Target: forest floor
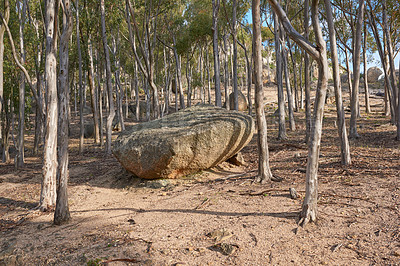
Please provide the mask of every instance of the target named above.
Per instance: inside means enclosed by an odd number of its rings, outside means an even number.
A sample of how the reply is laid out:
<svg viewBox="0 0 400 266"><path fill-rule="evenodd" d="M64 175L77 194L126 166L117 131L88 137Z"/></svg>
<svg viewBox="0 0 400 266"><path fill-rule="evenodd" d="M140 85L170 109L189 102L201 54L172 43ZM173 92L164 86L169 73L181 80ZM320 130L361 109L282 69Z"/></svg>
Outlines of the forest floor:
<svg viewBox="0 0 400 266"><path fill-rule="evenodd" d="M181 180L155 181L145 181L133 178L123 170L115 158L104 156L104 152L90 140L85 140L86 148L82 156L78 154L77 119L74 120L70 151L70 169L69 200L72 219L69 223L61 226L52 225L53 213L32 211L39 202L42 160L31 155L32 137L27 137L26 167L16 171L13 164L0 164L0 265L96 265L102 262L109 265L353 265L400 265L400 143L395 141L395 128L382 113L383 97L372 96L373 114L366 115L361 104L362 116L358 122L360 138L351 141L352 166L341 167L334 103L327 105L322 139L319 172L319 185L318 220L302 228L297 225L305 188L305 172L307 156L307 147L304 143L304 112L296 113L297 131L288 131L288 140L277 141L277 125L272 115L276 108L275 88L271 87L267 90L270 161L273 175L283 178L283 182L274 182L264 185L253 183L257 168L257 156L256 137L242 151L248 165L239 167L224 163L212 169L195 174ZM288 188L295 188L299 194L299 199L291 199Z"/></svg>

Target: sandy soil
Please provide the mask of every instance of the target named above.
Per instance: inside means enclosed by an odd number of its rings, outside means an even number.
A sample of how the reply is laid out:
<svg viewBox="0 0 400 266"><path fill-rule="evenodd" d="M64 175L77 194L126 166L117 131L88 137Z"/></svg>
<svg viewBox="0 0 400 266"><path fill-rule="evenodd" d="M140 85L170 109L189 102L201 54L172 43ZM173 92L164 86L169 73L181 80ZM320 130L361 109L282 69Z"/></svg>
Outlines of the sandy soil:
<svg viewBox="0 0 400 266"><path fill-rule="evenodd" d="M69 199L72 219L67 225L57 226L52 224L53 212L43 213L31 210L37 205L39 199L41 176L41 160L28 152L25 169L15 170L13 164L0 164L0 265L96 265L102 263L110 265L345 265L400 265L400 144L394 140L395 129L382 114L382 97L372 97L373 114L368 115L362 114L359 124L360 138L351 142L353 164L348 167L341 167L333 103L328 105L325 117L319 169L319 200L318 221L303 228L297 226L298 216L304 195L307 148L304 142L304 112L296 113L297 130L293 132L288 131L288 141L276 141L277 127L272 114L276 108L273 88L269 88L266 99L268 115L270 154L270 162L273 174L282 178L283 182L274 182L263 185L253 183L257 168L256 137L242 152L249 165L240 167L224 163L215 168L192 175L182 180L175 180L148 182L133 178L123 170L114 158L105 156L100 148L94 145L91 140L86 140L86 152L80 156L77 151L77 138L71 139ZM295 188L299 194L299 199L290 199L289 188ZM31 140L28 136L28 149Z"/></svg>

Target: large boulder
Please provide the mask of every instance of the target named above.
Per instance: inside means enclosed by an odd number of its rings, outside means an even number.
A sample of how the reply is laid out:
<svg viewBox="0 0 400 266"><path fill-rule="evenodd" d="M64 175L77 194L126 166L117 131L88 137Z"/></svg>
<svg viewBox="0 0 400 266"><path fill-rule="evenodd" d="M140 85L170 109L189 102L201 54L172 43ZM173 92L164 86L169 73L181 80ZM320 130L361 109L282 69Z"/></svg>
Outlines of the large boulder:
<svg viewBox="0 0 400 266"><path fill-rule="evenodd" d="M243 111L247 110L248 106L247 98L245 96L239 89L238 91L238 111ZM229 96L229 106L230 110L234 110L234 93L232 92ZM226 107L226 103L224 103L224 107Z"/></svg>
<svg viewBox="0 0 400 266"><path fill-rule="evenodd" d="M378 82L379 78L383 73L383 72L380 68L376 67L372 67L368 69L367 74L367 79L369 83L374 83Z"/></svg>
<svg viewBox="0 0 400 266"><path fill-rule="evenodd" d="M145 179L168 178L177 178L206 169L210 168L230 158L239 152L252 139L254 128L254 120L249 116L235 111L231 111L209 105L197 105L153 121L137 124L129 130L122 132L113 144L113 153L123 167L137 176Z"/></svg>

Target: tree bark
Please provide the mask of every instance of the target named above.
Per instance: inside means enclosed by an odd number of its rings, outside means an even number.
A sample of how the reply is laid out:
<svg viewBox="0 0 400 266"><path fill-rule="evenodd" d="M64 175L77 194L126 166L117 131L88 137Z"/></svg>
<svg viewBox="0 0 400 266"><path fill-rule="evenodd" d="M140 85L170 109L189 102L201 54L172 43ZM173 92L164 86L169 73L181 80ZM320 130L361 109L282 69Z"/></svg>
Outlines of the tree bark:
<svg viewBox="0 0 400 266"><path fill-rule="evenodd" d="M335 97L337 113L337 118L338 132L339 138L341 145L341 161L342 165L350 165L351 163L350 147L347 135L346 129L345 116L342 97L342 93L340 75L339 63L337 51L336 33L335 32L331 7L330 0L325 0L325 7L326 11L329 34L331 46L331 55L333 67L333 75L335 90ZM366 73L365 76L365 83L366 81Z"/></svg>
<svg viewBox="0 0 400 266"><path fill-rule="evenodd" d="M106 124L107 124L106 129L107 133L106 134L106 146L105 148L106 154L111 155L112 151L111 149L112 139L112 123L115 116L115 113L113 97L113 93L111 77L111 66L108 45L107 40L105 20L105 11L104 0L100 0L101 17L102 39L105 57L106 73L106 77L107 83L106 81L108 95L109 107L109 112Z"/></svg>
<svg viewBox="0 0 400 266"><path fill-rule="evenodd" d="M322 130L322 126L327 85L328 77L328 63L326 53L326 44L323 37L318 16L318 0L312 0L312 22L317 44L316 47L310 43L299 34L291 25L285 13L276 0L268 0L274 11L278 16L290 38L293 40L318 61L319 73L312 125L308 150L308 156L306 174L306 192L300 217L300 224L304 226L311 221L315 221L317 217L318 178L317 180L318 162L319 154Z"/></svg>
<svg viewBox="0 0 400 266"><path fill-rule="evenodd" d="M304 54L304 86L305 108L306 126L305 139L305 143L309 143L310 136L311 132L311 123L312 125L311 118L311 90L310 85L311 87L310 76L310 60L309 55L306 50ZM307 41L309 38L309 0L305 0L304 3L304 30L305 28L304 36Z"/></svg>
<svg viewBox="0 0 400 266"><path fill-rule="evenodd" d="M364 82L365 102L365 110L367 114L371 113L370 101L369 98L368 79L367 74L368 70L367 63L367 26L366 28L367 23L365 21L364 26L364 34L363 51L363 55L364 75Z"/></svg>
<svg viewBox="0 0 400 266"><path fill-rule="evenodd" d="M287 100L288 102L289 120L290 130L295 132L296 128L293 110L293 98L291 89L289 73L288 68L288 58L287 60L288 54L287 48L285 45L285 34L281 31L282 35L281 41L282 49L282 65L284 70L286 85Z"/></svg>
<svg viewBox="0 0 400 266"><path fill-rule="evenodd" d="M95 143L99 143L100 136L99 131L99 118L98 105L95 82L94 81L94 74L93 53L93 46L90 32L88 35L88 56L89 62L88 77L90 92L91 102L91 106L93 113L94 136L94 139Z"/></svg>
<svg viewBox="0 0 400 266"><path fill-rule="evenodd" d="M79 73L79 89L80 111L80 126L79 149L79 153L82 154L84 150L84 107L85 101L83 84L82 77L82 57L80 43L80 35L79 14L79 0L76 0L76 31L77 45L78 55L79 61L78 60Z"/></svg>
<svg viewBox="0 0 400 266"><path fill-rule="evenodd" d="M357 138L360 136L357 132L357 122L359 107L358 103L359 101L359 91L360 69L360 55L361 51L362 31L362 27L364 15L364 10L365 4L364 0L360 0L359 3L356 26L356 34L354 42L353 65L353 71L354 75L353 84L353 88L351 100L351 110L350 127L349 138Z"/></svg>
<svg viewBox="0 0 400 266"><path fill-rule="evenodd" d="M278 124L279 122L278 139L283 140L287 138L286 132L285 117L285 107L283 87L282 61L282 56L280 39L281 35L281 29L279 21L277 16L274 12L274 25L275 45L276 67L276 78L278 94Z"/></svg>
<svg viewBox="0 0 400 266"><path fill-rule="evenodd" d="M56 188L57 158L57 138L58 116L57 78L57 61L56 57L57 37L57 25L56 14L58 14L58 1L54 0L46 0L45 22L46 26L46 53L45 74L45 78L47 89L47 106L46 129L44 153L43 177L41 191L39 208L43 211L48 211L56 204Z"/></svg>
<svg viewBox="0 0 400 266"><path fill-rule="evenodd" d="M70 219L70 215L68 201L68 189L67 191L69 175L68 165L69 161L68 154L68 144L69 140L68 133L69 120L68 118L69 96L69 81L68 83L69 66L68 62L69 60L68 43L73 30L71 9L69 0L61 0L64 7L63 26L63 32L60 39L60 44L59 55L60 59L59 82L59 89L58 93L59 99L59 133L58 140L59 144L58 155L58 159L57 188L57 193L56 206L54 216L54 224L59 225L65 223Z"/></svg>
<svg viewBox="0 0 400 266"><path fill-rule="evenodd" d="M19 91L19 111L18 134L18 152L16 156L15 164L17 168L24 167L24 146L25 120L25 79L24 74L21 70L20 76ZM21 7L21 3L17 2L18 15L19 19L19 32L20 40L21 60L21 64L24 65L26 58L24 44L24 34L25 18L27 1L23 0Z"/></svg>
<svg viewBox="0 0 400 266"><path fill-rule="evenodd" d="M218 17L220 2L220 0L212 0L213 10L213 43L214 65L215 87L215 105L221 107L222 105L221 95L220 80L220 63L219 59L218 40Z"/></svg>
<svg viewBox="0 0 400 266"><path fill-rule="evenodd" d="M237 32L236 28L237 12L237 0L233 0L232 5L233 9L232 22L232 34L233 42L232 40L233 46L233 86L234 106L234 110L238 110L239 105L238 104L238 93L239 95L238 89L238 85L237 81L238 77L237 72Z"/></svg>
<svg viewBox="0 0 400 266"><path fill-rule="evenodd" d="M265 183L273 179L273 176L269 166L269 155L267 137L267 123L265 118L264 105L263 85L262 78L262 54L261 47L262 43L261 38L261 23L260 4L260 0L253 0L252 3L253 36L253 48L254 64L255 86L255 100L257 124L258 136L257 134L258 146L258 153L259 157L258 174L255 181L258 182Z"/></svg>
<svg viewBox="0 0 400 266"><path fill-rule="evenodd" d="M3 110L4 100L3 96L4 94L4 35L6 28L1 22L0 31L0 116L4 115L3 114ZM10 15L9 1L8 0L4 0L3 2L4 6L4 11L5 23L8 23ZM0 138L2 141L4 137L2 133L4 129L5 123L4 124L2 123L0 131ZM1 142L0 144L0 150L4 150L2 148L3 144Z"/></svg>

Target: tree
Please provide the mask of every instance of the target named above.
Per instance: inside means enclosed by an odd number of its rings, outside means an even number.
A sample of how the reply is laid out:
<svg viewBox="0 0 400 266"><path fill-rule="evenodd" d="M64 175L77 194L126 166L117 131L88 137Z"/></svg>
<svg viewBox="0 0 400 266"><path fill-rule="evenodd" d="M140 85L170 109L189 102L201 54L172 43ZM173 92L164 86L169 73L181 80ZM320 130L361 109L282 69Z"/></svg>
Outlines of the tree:
<svg viewBox="0 0 400 266"><path fill-rule="evenodd" d="M0 117L2 116L4 101L3 94L4 96L4 42L4 34L6 30L6 24L8 24L10 13L9 1L8 0L4 0L3 2L4 8L4 17L5 17L1 24L0 29ZM3 138L6 136L2 136L2 131L4 131L0 129L0 139L4 142ZM1 142L0 145L0 149L2 150L4 149L1 149L3 144Z"/></svg>
<svg viewBox="0 0 400 266"><path fill-rule="evenodd" d="M59 140L58 160L59 158L57 177L57 193L56 206L54 216L54 223L58 225L68 221L70 219L70 215L68 203L68 193L67 189L69 176L68 163L69 163L68 152L68 133L69 121L68 117L69 97L69 84L68 80L69 68L69 60L68 45L70 37L72 33L72 17L70 4L70 0L63 0L62 3L64 12L63 21L63 32L60 39L59 59L59 88L58 92L59 100Z"/></svg>
<svg viewBox="0 0 400 266"><path fill-rule="evenodd" d="M56 57L57 37L57 25L56 14L58 14L58 5L55 0L46 0L45 20L46 36L46 53L45 74L45 78L47 90L47 96L48 108L46 120L46 128L44 152L43 179L42 182L39 208L43 211L48 211L56 204L56 188L57 158L57 146L58 108L57 85L57 61Z"/></svg>
<svg viewBox="0 0 400 266"><path fill-rule="evenodd" d="M219 59L218 40L218 15L220 3L220 0L214 0L212 1L213 7L213 44L214 62L214 66L215 88L215 105L221 107L222 105L221 97L220 78L220 63Z"/></svg>
<svg viewBox="0 0 400 266"><path fill-rule="evenodd" d="M352 95L351 96L351 109L350 128L349 137L354 138L358 138L359 136L357 132L357 120L359 108L358 104L359 100L358 94L359 90L360 70L360 55L361 51L362 31L362 27L364 15L364 10L365 4L364 0L359 1L359 6L357 14L356 31L354 40L353 67L354 74Z"/></svg>
<svg viewBox="0 0 400 266"><path fill-rule="evenodd" d="M24 167L24 156L25 158L24 152L25 144L24 146L25 138L24 140L25 126L25 79L24 74L21 70L20 76L19 89L19 110L18 133L18 153L16 159L15 165L18 167ZM19 22L20 49L21 51L21 64L24 66L26 58L24 42L24 35L25 19L27 3L25 0L23 0L21 4L18 0L16 4L18 12Z"/></svg>
<svg viewBox="0 0 400 266"><path fill-rule="evenodd" d="M264 99L263 91L262 72L262 64L261 41L261 23L260 4L260 0L253 0L252 3L253 35L253 50L254 64L255 86L255 97L256 113L258 136L257 135L258 147L259 162L258 171L258 175L256 178L256 182L266 183L266 182L274 179L271 171L269 165L269 155L267 137L267 123L265 118L264 107L263 99Z"/></svg>
<svg viewBox="0 0 400 266"><path fill-rule="evenodd" d="M102 39L105 58L106 77L106 81L107 90L109 105L109 113L107 118L106 127L106 144L105 151L106 149L106 154L111 155L112 151L111 149L112 137L112 124L115 114L113 95L111 76L111 65L110 61L109 50L107 40L105 20L105 9L104 0L101 0L100 4L101 18Z"/></svg>
<svg viewBox="0 0 400 266"><path fill-rule="evenodd" d="M345 117L342 96L341 90L342 92L340 77L339 63L337 51L336 35L334 27L333 18L330 1L329 0L325 0L325 6L327 19L331 50L331 55L333 66L333 76L335 91L335 97L337 113L337 117L338 133L341 145L341 161L342 165L347 165L351 164L350 150L350 146L348 140L346 129ZM365 81L366 84L366 75L364 75Z"/></svg>
<svg viewBox="0 0 400 266"><path fill-rule="evenodd" d="M320 145L322 130L322 125L328 78L328 64L326 52L326 44L323 37L318 16L318 0L313 0L311 5L312 23L317 44L314 46L309 42L294 29L282 8L277 2L276 0L269 0L270 5L279 18L283 26L289 37L293 40L318 62L319 73L318 78L318 83L311 129L310 140L308 147L308 154L306 174L306 194L303 203L301 214L300 224L304 226L311 221L315 221L317 217L317 213L318 181L317 176Z"/></svg>

